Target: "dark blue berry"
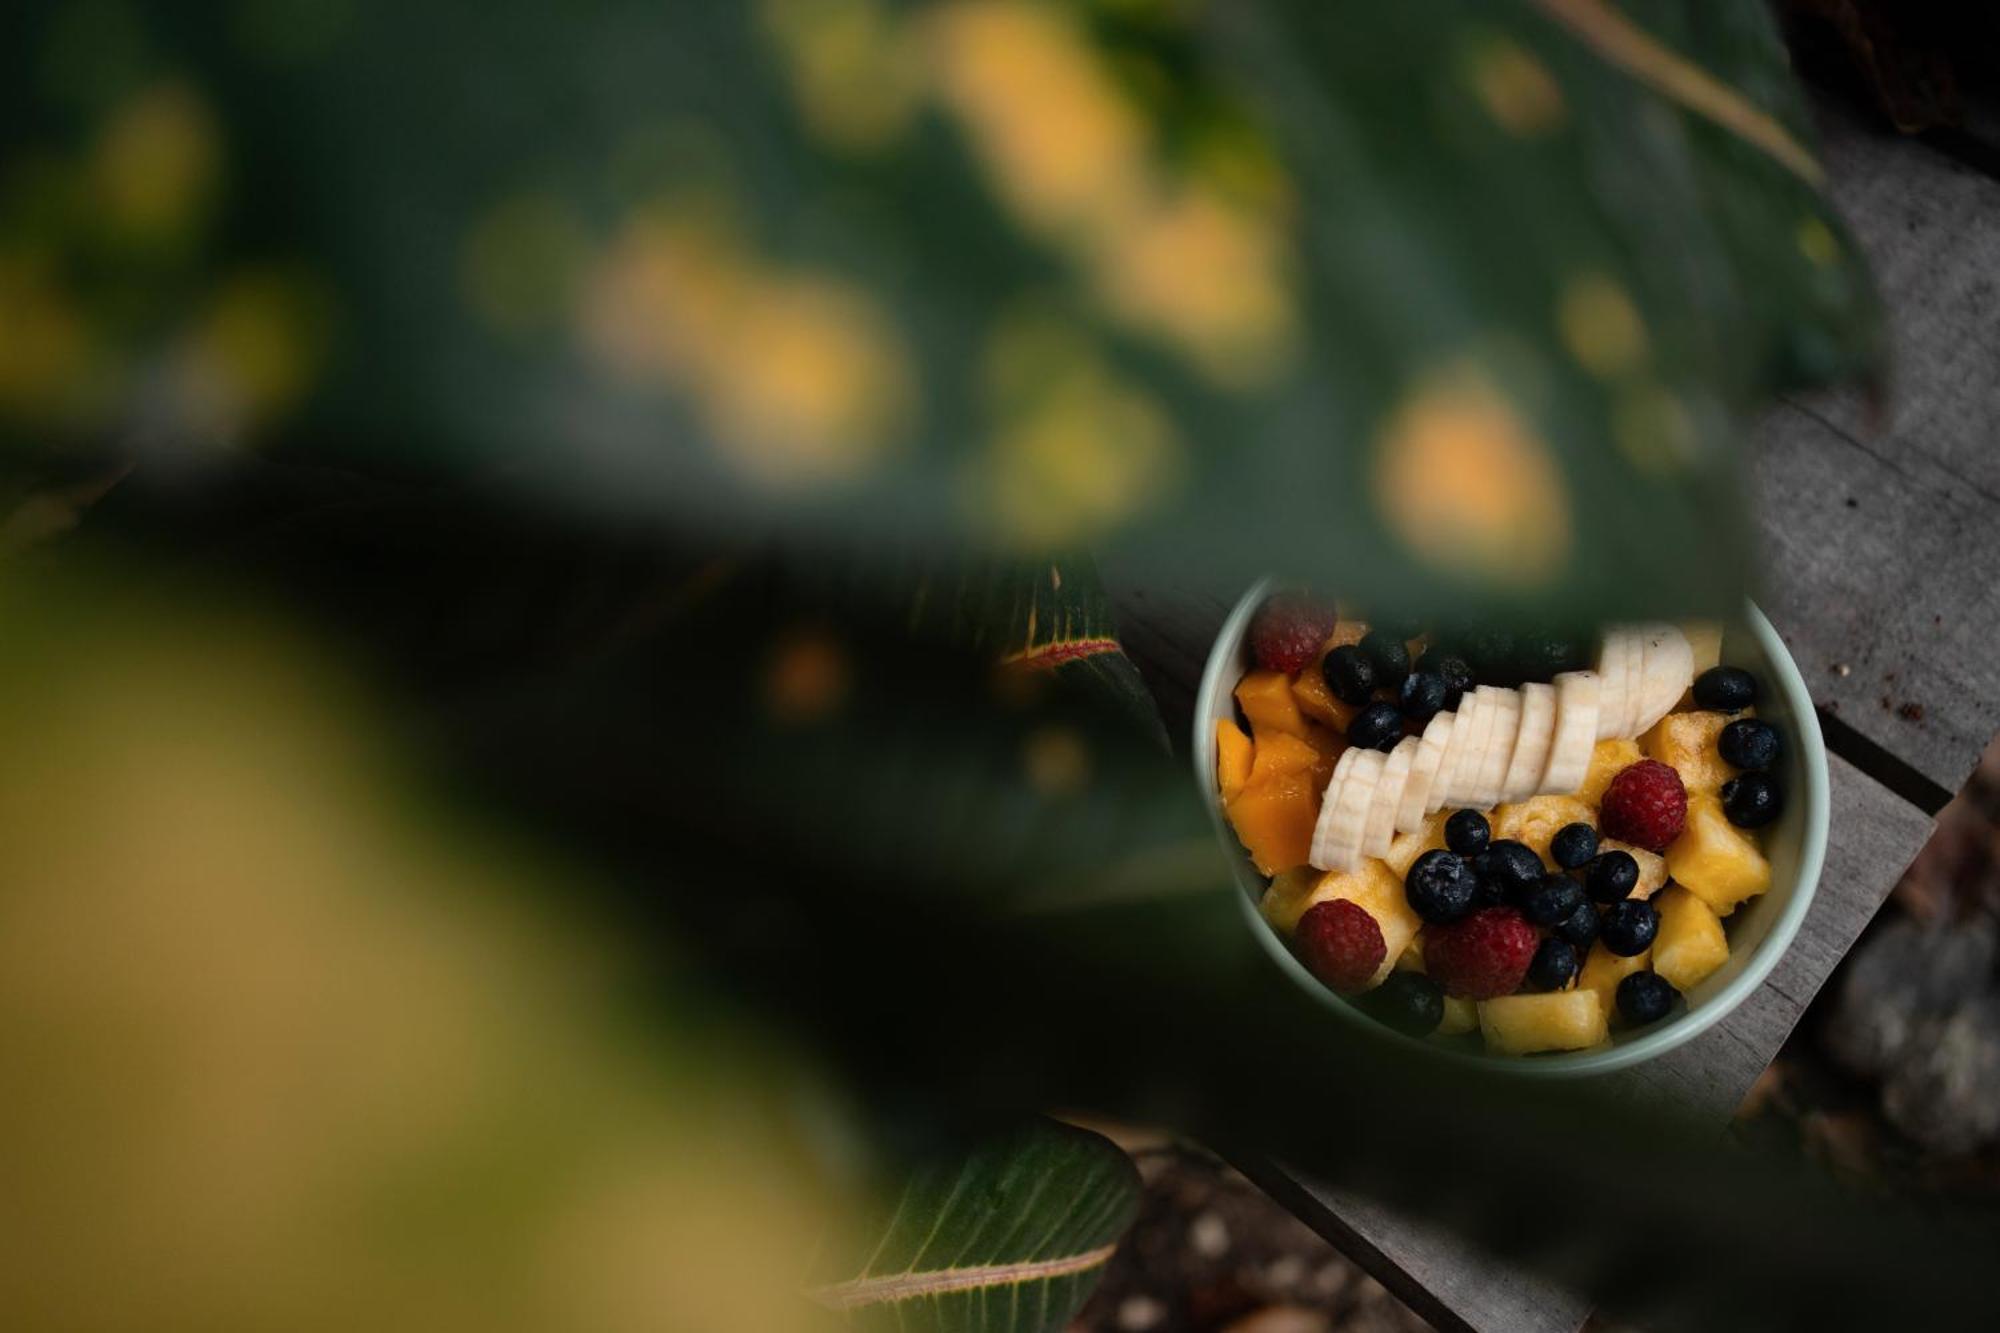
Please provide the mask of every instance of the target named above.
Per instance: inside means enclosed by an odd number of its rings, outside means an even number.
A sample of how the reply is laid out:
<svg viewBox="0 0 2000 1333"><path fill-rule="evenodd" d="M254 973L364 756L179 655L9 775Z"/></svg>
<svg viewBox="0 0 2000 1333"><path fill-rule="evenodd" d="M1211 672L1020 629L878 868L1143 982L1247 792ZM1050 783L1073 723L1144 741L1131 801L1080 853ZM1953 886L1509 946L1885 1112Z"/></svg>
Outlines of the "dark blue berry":
<svg viewBox="0 0 2000 1333"><path fill-rule="evenodd" d="M1680 992L1664 978L1651 971L1638 971L1624 977L1617 986L1616 1003L1620 1012L1628 1022L1634 1025L1650 1024L1666 1017L1680 999Z"/></svg>
<svg viewBox="0 0 2000 1333"><path fill-rule="evenodd" d="M1406 896L1412 909L1425 921L1434 924L1448 924L1462 918L1471 911L1478 887L1477 877L1465 859L1447 850L1433 849L1419 857L1408 872L1405 883Z"/></svg>
<svg viewBox="0 0 2000 1333"><path fill-rule="evenodd" d="M1581 641L1550 634L1538 634L1523 637L1518 644L1515 657L1522 680L1546 682L1561 673L1581 669L1587 664L1586 653Z"/></svg>
<svg viewBox="0 0 2000 1333"><path fill-rule="evenodd" d="M1352 745L1386 751L1392 750L1404 736L1403 717L1395 705L1384 702L1369 705L1351 719L1346 730L1346 737Z"/></svg>
<svg viewBox="0 0 2000 1333"><path fill-rule="evenodd" d="M1363 1007L1380 1021L1397 1030L1411 1036L1425 1036L1434 1031L1442 1020L1444 1009L1443 994L1437 984L1421 973L1413 971L1395 971L1363 1001Z"/></svg>
<svg viewBox="0 0 2000 1333"><path fill-rule="evenodd" d="M1466 644L1466 654L1478 683L1511 688L1522 683L1521 667L1518 658L1518 644L1515 635L1502 631L1485 631L1471 635Z"/></svg>
<svg viewBox="0 0 2000 1333"><path fill-rule="evenodd" d="M1433 647L1428 649L1416 665L1418 673L1435 675L1444 682L1445 696L1441 711L1455 711L1460 703L1464 692L1472 688L1476 681L1471 666L1461 653L1446 647Z"/></svg>
<svg viewBox="0 0 2000 1333"><path fill-rule="evenodd" d="M1709 669L1696 678L1692 687L1693 700L1700 708L1725 712L1736 712L1755 705L1758 695L1756 678L1744 669L1728 666L1717 666Z"/></svg>
<svg viewBox="0 0 2000 1333"><path fill-rule="evenodd" d="M1590 862L1585 877L1586 892L1592 901L1603 904L1616 903L1627 898L1638 884L1639 870L1635 857L1622 850L1613 850L1599 855Z"/></svg>
<svg viewBox="0 0 2000 1333"><path fill-rule="evenodd" d="M1782 811L1783 804L1782 793L1776 781L1768 773L1746 772L1724 783L1720 792L1723 811L1732 824L1744 828L1759 828L1771 823Z"/></svg>
<svg viewBox="0 0 2000 1333"><path fill-rule="evenodd" d="M1519 895L1519 905L1523 915L1534 925L1553 926L1566 919L1585 903L1583 889L1567 875L1551 873L1543 876L1531 887Z"/></svg>
<svg viewBox="0 0 2000 1333"><path fill-rule="evenodd" d="M1478 887L1474 900L1474 911L1482 910L1486 908L1507 905L1508 901L1506 892L1498 882L1483 877L1478 879Z"/></svg>
<svg viewBox="0 0 2000 1333"><path fill-rule="evenodd" d="M1531 989L1539 991L1554 991L1564 989L1580 970L1576 948L1566 940L1551 936L1540 943L1528 969L1526 980Z"/></svg>
<svg viewBox="0 0 2000 1333"><path fill-rule="evenodd" d="M1475 856L1487 849L1490 842L1490 825L1485 816L1476 810L1462 809L1453 813L1447 820L1444 828L1446 845L1454 852L1467 857Z"/></svg>
<svg viewBox="0 0 2000 1333"><path fill-rule="evenodd" d="M1341 701L1355 705L1365 704L1371 698L1376 682L1374 665L1357 645L1347 644L1335 648L1325 655L1321 667L1323 678L1330 692Z"/></svg>
<svg viewBox="0 0 2000 1333"><path fill-rule="evenodd" d="M1526 845L1514 840L1501 840L1493 842L1474 859L1474 866L1481 879L1495 884L1505 899L1513 901L1539 882L1545 872L1541 859Z"/></svg>
<svg viewBox="0 0 2000 1333"><path fill-rule="evenodd" d="M1717 738L1718 753L1726 762L1739 769L1759 771L1768 769L1777 762L1782 748L1780 733L1771 724L1760 719L1746 719L1735 720L1723 727Z"/></svg>
<svg viewBox="0 0 2000 1333"><path fill-rule="evenodd" d="M1550 845L1550 855L1557 865L1566 869L1581 868L1597 854L1598 832L1588 824L1578 822L1564 826L1554 835Z"/></svg>
<svg viewBox="0 0 2000 1333"><path fill-rule="evenodd" d="M1584 902L1568 917L1554 927L1554 932L1580 950L1587 949L1596 939L1599 933L1600 921L1597 908L1588 902Z"/></svg>
<svg viewBox="0 0 2000 1333"><path fill-rule="evenodd" d="M1658 928L1658 911L1644 900L1627 899L1613 904L1603 915L1600 930L1600 938L1608 950L1621 956L1635 956L1643 952L1652 944Z"/></svg>
<svg viewBox="0 0 2000 1333"><path fill-rule="evenodd" d="M1411 665L1409 653L1404 640L1376 629L1365 635L1358 646L1374 667L1377 687L1396 689L1409 673Z"/></svg>
<svg viewBox="0 0 2000 1333"><path fill-rule="evenodd" d="M1404 680L1399 696L1399 703L1403 716L1413 724L1420 726L1427 723L1443 708L1447 692L1442 677L1429 673L1415 671Z"/></svg>

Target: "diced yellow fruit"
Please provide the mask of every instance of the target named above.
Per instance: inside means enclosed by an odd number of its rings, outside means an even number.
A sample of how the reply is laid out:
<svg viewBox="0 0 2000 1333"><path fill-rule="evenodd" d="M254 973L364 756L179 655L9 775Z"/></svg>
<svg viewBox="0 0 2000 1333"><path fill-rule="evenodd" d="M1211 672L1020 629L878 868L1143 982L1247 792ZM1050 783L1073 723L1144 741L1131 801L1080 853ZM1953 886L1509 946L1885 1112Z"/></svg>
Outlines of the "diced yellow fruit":
<svg viewBox="0 0 2000 1333"><path fill-rule="evenodd" d="M1411 865L1427 851L1446 847L1444 828L1447 814L1442 811L1427 818L1418 829L1396 835L1384 860L1390 870L1400 879L1407 878Z"/></svg>
<svg viewBox="0 0 2000 1333"><path fill-rule="evenodd" d="M1252 768L1252 741L1232 719L1221 719L1216 722L1217 776L1218 790L1225 803L1240 792L1249 779Z"/></svg>
<svg viewBox="0 0 2000 1333"><path fill-rule="evenodd" d="M1225 812L1237 836L1262 874L1270 875L1307 864L1319 808L1319 791L1310 768L1261 781L1255 778L1225 804Z"/></svg>
<svg viewBox="0 0 2000 1333"><path fill-rule="evenodd" d="M1317 666L1309 666L1293 679L1290 686L1297 707L1308 716L1344 732L1348 724L1359 710L1356 706L1345 703L1333 696Z"/></svg>
<svg viewBox="0 0 2000 1333"><path fill-rule="evenodd" d="M1575 796L1593 807L1601 805L1604 792L1613 778L1626 767L1644 757L1637 743L1627 738L1611 738L1598 741L1594 748L1586 775Z"/></svg>
<svg viewBox="0 0 2000 1333"><path fill-rule="evenodd" d="M1342 618L1337 620L1335 628L1321 648L1320 656L1323 658L1326 653L1337 647L1358 643L1367 635L1369 628L1367 622L1358 619Z"/></svg>
<svg viewBox="0 0 2000 1333"><path fill-rule="evenodd" d="M1445 996L1443 1018L1435 1033L1446 1036L1458 1035L1476 1030L1479 1025L1477 1002L1465 997Z"/></svg>
<svg viewBox="0 0 2000 1333"><path fill-rule="evenodd" d="M1667 861L1664 856L1641 847L1609 838L1600 838L1598 854L1614 850L1624 851L1633 857L1638 867L1638 882L1629 897L1641 900L1649 899L1666 884L1668 877Z"/></svg>
<svg viewBox="0 0 2000 1333"><path fill-rule="evenodd" d="M1409 942L1396 959L1393 970L1406 971L1425 972L1423 936L1420 930Z"/></svg>
<svg viewBox="0 0 2000 1333"><path fill-rule="evenodd" d="M1723 638L1723 627L1718 621L1687 621L1681 623L1680 628L1690 643L1693 652L1692 673L1697 676L1720 663Z"/></svg>
<svg viewBox="0 0 2000 1333"><path fill-rule="evenodd" d="M1309 866L1299 866L1280 873L1273 877L1260 902L1260 912L1270 925L1287 935L1294 931L1298 920L1312 903L1312 895L1324 877L1322 873Z"/></svg>
<svg viewBox="0 0 2000 1333"><path fill-rule="evenodd" d="M1245 784L1252 787L1264 785L1282 777L1309 772L1320 762L1320 752L1301 736L1290 733L1265 731L1254 742L1252 765Z"/></svg>
<svg viewBox="0 0 2000 1333"><path fill-rule="evenodd" d="M1629 958L1610 952L1601 941L1593 945L1577 979L1577 989L1595 992L1607 1017L1615 1014L1615 994L1618 984L1630 973L1648 969L1652 953L1649 949Z"/></svg>
<svg viewBox="0 0 2000 1333"><path fill-rule="evenodd" d="M1576 797L1560 795L1540 795L1519 803L1503 804L1494 811L1491 836L1496 840L1509 839L1523 842L1547 862L1551 842L1555 834L1568 824L1581 822L1595 828L1597 819L1594 809Z"/></svg>
<svg viewBox="0 0 2000 1333"><path fill-rule="evenodd" d="M1488 1050L1504 1054L1526 1054L1544 1051L1583 1049L1609 1040L1606 1014L1599 995L1592 989L1505 996L1478 1002L1478 1021Z"/></svg>
<svg viewBox="0 0 2000 1333"><path fill-rule="evenodd" d="M1697 710L1668 714L1640 738L1640 744L1646 755L1676 769L1690 795L1712 794L1739 771L1722 760L1715 746L1718 733L1734 716L1716 712Z"/></svg>
<svg viewBox="0 0 2000 1333"><path fill-rule="evenodd" d="M1728 960L1729 950L1723 926L1714 911L1702 900L1680 885L1671 885L1660 897L1658 930L1652 946L1652 969L1683 993L1701 982Z"/></svg>
<svg viewBox="0 0 2000 1333"><path fill-rule="evenodd" d="M1684 832L1666 850L1667 867L1671 877L1705 902L1719 916L1727 916L1740 902L1768 891L1771 880L1770 866L1751 835L1729 823L1718 801L1712 796L1691 797Z"/></svg>
<svg viewBox="0 0 2000 1333"><path fill-rule="evenodd" d="M1235 696L1257 739L1262 740L1266 735L1280 732L1303 736L1307 723L1292 692L1290 678L1284 673L1276 671L1252 671L1244 676L1236 688Z"/></svg>
<svg viewBox="0 0 2000 1333"><path fill-rule="evenodd" d="M1300 872L1314 877L1302 882L1296 875L1280 875L1266 892L1261 907L1266 920L1289 935L1305 911L1321 902L1346 899L1370 912L1382 932L1386 949L1384 960L1367 986L1371 988L1386 978L1423 924L1408 905L1401 882L1380 859L1367 859L1353 872Z"/></svg>

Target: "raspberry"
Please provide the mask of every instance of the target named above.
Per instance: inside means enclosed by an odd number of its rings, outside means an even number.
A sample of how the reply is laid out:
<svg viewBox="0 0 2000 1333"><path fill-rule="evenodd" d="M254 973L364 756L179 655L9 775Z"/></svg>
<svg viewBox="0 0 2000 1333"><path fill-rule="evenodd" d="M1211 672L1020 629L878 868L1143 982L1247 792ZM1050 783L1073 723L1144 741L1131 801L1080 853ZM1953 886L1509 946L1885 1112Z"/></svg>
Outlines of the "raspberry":
<svg viewBox="0 0 2000 1333"><path fill-rule="evenodd" d="M1603 831L1614 839L1659 852L1680 835L1684 827L1687 809L1687 796L1681 777L1674 768L1656 760L1642 760L1621 770L1607 786L1601 803L1600 820Z"/></svg>
<svg viewBox="0 0 2000 1333"><path fill-rule="evenodd" d="M1297 593L1279 593L1266 601L1253 618L1249 632L1253 655L1258 668L1294 673L1310 664L1334 630L1337 619L1333 606Z"/></svg>
<svg viewBox="0 0 2000 1333"><path fill-rule="evenodd" d="M1386 944L1379 925L1370 913L1350 900L1336 899L1313 906L1300 917L1295 934L1295 946L1306 967L1329 988L1342 993L1354 993L1365 989L1386 956Z"/></svg>
<svg viewBox="0 0 2000 1333"><path fill-rule="evenodd" d="M1426 970L1448 995L1483 1000L1510 994L1520 988L1539 945L1538 933L1517 910L1506 906L1483 909L1453 924L1428 928L1424 950Z"/></svg>

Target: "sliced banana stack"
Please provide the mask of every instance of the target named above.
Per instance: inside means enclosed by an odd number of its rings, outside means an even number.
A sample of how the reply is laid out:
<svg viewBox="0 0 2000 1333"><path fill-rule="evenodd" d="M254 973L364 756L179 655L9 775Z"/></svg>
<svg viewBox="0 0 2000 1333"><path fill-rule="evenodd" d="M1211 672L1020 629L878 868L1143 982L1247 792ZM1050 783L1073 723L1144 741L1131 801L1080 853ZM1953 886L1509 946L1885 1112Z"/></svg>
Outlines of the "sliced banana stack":
<svg viewBox="0 0 2000 1333"><path fill-rule="evenodd" d="M1638 705L1629 723L1631 735L1640 735L1651 729L1675 707L1692 682L1694 662L1694 648L1686 633L1676 625L1660 623L1640 627L1643 661Z"/></svg>
<svg viewBox="0 0 2000 1333"><path fill-rule="evenodd" d="M1484 810L1498 804L1506 773L1517 738L1521 711L1520 696L1518 690L1481 686L1478 692L1486 696L1486 707L1490 720L1472 782L1471 805Z"/></svg>
<svg viewBox="0 0 2000 1333"><path fill-rule="evenodd" d="M1376 786L1365 822L1362 841L1363 856L1378 858L1386 855L1396 833L1395 818L1419 743L1416 737L1405 737L1388 754Z"/></svg>
<svg viewBox="0 0 2000 1333"><path fill-rule="evenodd" d="M1432 794L1438 790L1441 766L1458 716L1454 713L1440 713L1433 716L1422 735L1397 814L1396 825L1400 832L1414 832L1421 826L1425 816L1439 807L1431 802Z"/></svg>
<svg viewBox="0 0 2000 1333"><path fill-rule="evenodd" d="M1379 751L1353 748L1343 752L1329 781L1316 825L1309 859L1314 868L1329 871L1352 871L1360 865L1362 840L1375 786L1386 759Z"/></svg>
<svg viewBox="0 0 2000 1333"><path fill-rule="evenodd" d="M1548 768L1555 734L1557 703L1556 687L1548 684L1530 683L1521 687L1518 736L1502 782L1501 801L1519 802L1539 793Z"/></svg>
<svg viewBox="0 0 2000 1333"><path fill-rule="evenodd" d="M1554 678L1555 721L1546 768L1540 778L1539 792L1565 795L1575 791L1587 775L1600 728L1600 699L1603 678L1593 671L1561 673Z"/></svg>

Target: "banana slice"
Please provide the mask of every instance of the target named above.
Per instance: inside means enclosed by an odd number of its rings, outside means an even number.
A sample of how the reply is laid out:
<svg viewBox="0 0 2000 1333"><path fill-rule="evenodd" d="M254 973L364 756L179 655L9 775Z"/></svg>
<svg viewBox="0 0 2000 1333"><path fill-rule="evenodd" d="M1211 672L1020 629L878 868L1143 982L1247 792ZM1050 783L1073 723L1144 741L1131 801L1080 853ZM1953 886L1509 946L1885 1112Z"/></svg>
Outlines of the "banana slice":
<svg viewBox="0 0 2000 1333"><path fill-rule="evenodd" d="M1628 637L1628 649L1625 662L1626 674L1625 713L1621 721L1620 737L1636 737L1639 733L1636 723L1643 706L1645 635L1641 627L1633 626L1625 631Z"/></svg>
<svg viewBox="0 0 2000 1333"><path fill-rule="evenodd" d="M1465 803L1467 782L1480 745L1480 734L1483 723L1484 703L1471 690L1463 695L1456 714L1457 720L1449 739L1449 745L1441 771L1437 796L1439 807L1459 807Z"/></svg>
<svg viewBox="0 0 2000 1333"><path fill-rule="evenodd" d="M1555 725L1547 764L1539 784L1539 792L1549 794L1572 794L1579 788L1587 775L1599 733L1599 707L1602 679L1596 672L1580 671L1560 674L1554 678L1555 699Z"/></svg>
<svg viewBox="0 0 2000 1333"><path fill-rule="evenodd" d="M1492 717L1482 762L1477 775L1474 802L1480 809L1489 809L1498 804L1506 775L1518 737L1522 699L1515 689L1493 687L1487 703Z"/></svg>
<svg viewBox="0 0 2000 1333"><path fill-rule="evenodd" d="M1395 819L1419 743L1418 738L1405 736L1385 758L1364 825L1362 851L1364 856L1379 858L1387 855L1395 833Z"/></svg>
<svg viewBox="0 0 2000 1333"><path fill-rule="evenodd" d="M1314 868L1333 871L1352 871L1360 866L1362 837L1376 782L1385 758L1379 751L1354 748L1345 751L1337 765L1316 826L1310 860Z"/></svg>
<svg viewBox="0 0 2000 1333"><path fill-rule="evenodd" d="M1605 630L1596 671L1600 681L1597 718L1597 739L1621 738L1627 734L1622 729L1628 711L1626 697L1628 662L1634 641L1621 629L1615 627Z"/></svg>
<svg viewBox="0 0 2000 1333"><path fill-rule="evenodd" d="M1519 730L1513 753L1503 778L1500 799L1507 802L1518 802L1536 794L1547 766L1554 738L1556 715L1556 689L1550 684L1530 683L1521 686Z"/></svg>
<svg viewBox="0 0 2000 1333"><path fill-rule="evenodd" d="M1425 816L1440 807L1430 800L1438 791L1441 767L1456 720L1456 714L1440 713L1433 716L1422 736L1396 817L1396 827L1403 832L1414 832L1422 826Z"/></svg>
<svg viewBox="0 0 2000 1333"><path fill-rule="evenodd" d="M1629 722L1631 735L1640 735L1649 730L1675 706L1692 684L1694 653L1693 646L1680 628L1671 624L1659 623L1641 626L1642 652L1641 687L1639 691L1639 705Z"/></svg>

